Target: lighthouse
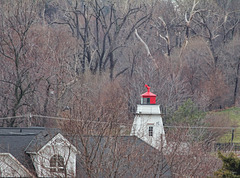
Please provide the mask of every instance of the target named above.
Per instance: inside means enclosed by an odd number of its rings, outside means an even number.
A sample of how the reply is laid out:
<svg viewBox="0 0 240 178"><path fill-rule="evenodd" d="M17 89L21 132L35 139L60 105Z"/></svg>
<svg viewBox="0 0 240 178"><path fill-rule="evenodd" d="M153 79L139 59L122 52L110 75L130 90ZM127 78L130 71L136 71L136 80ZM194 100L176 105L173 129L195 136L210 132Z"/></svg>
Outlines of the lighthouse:
<svg viewBox="0 0 240 178"><path fill-rule="evenodd" d="M141 104L137 105L137 109L130 135L135 136L136 136L149 144L155 148L160 149L166 146L165 134L160 110L160 106L156 104L156 95L150 92L150 87L147 85L144 86L147 88L147 92L141 95Z"/></svg>

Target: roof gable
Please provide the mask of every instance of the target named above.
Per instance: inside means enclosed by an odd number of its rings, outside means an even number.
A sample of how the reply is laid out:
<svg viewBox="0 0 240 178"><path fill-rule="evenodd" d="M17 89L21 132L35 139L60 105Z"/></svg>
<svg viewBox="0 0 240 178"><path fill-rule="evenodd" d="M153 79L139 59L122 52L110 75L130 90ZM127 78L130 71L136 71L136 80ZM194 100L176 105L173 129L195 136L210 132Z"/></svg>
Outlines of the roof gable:
<svg viewBox="0 0 240 178"><path fill-rule="evenodd" d="M62 146L66 146L73 150L74 152L78 152L77 151L76 147L71 144L60 132L61 131L54 129L56 130L51 130L45 131L39 134L33 138L33 139L28 146L25 151L30 154L35 154L44 150L47 146L51 146L57 144L62 144Z"/></svg>

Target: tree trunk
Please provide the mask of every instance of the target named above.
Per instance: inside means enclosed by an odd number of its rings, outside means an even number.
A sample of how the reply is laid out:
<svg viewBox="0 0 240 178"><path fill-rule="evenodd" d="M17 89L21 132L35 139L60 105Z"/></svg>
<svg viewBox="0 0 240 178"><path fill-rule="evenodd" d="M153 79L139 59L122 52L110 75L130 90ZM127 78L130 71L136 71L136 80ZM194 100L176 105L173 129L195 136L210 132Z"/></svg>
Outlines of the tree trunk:
<svg viewBox="0 0 240 178"><path fill-rule="evenodd" d="M239 71L240 63L240 59L239 59L237 67L237 69L235 81L234 93L233 104L235 107L237 98L238 84L238 79Z"/></svg>

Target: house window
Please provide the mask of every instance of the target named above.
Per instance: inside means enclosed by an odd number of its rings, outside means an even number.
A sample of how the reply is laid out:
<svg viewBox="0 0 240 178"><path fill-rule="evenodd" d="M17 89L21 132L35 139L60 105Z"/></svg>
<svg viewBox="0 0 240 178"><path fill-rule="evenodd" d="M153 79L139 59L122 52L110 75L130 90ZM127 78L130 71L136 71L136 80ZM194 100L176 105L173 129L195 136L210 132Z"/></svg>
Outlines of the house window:
<svg viewBox="0 0 240 178"><path fill-rule="evenodd" d="M153 126L149 126L149 136L153 136Z"/></svg>
<svg viewBox="0 0 240 178"><path fill-rule="evenodd" d="M50 162L50 172L57 172L64 173L64 160L62 156L58 155L55 155L51 157Z"/></svg>

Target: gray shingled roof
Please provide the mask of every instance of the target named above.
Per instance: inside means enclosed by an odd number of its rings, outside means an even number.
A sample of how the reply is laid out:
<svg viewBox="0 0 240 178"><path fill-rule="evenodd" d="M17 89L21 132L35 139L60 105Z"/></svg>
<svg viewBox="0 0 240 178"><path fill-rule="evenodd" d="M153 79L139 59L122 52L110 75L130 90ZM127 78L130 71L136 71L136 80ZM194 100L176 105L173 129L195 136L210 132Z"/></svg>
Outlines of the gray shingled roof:
<svg viewBox="0 0 240 178"><path fill-rule="evenodd" d="M5 153L10 153L20 162L28 169L32 172L34 168L33 167L31 159L24 151L34 137L39 133L45 129L46 128L37 128L33 127L35 128L0 128L0 152Z"/></svg>
<svg viewBox="0 0 240 178"><path fill-rule="evenodd" d="M77 167L77 175L82 175L82 177L87 177L86 167L90 165L86 165L85 158L89 158L89 162L94 162L92 167L97 167L102 166L98 171L93 177L106 177L107 173L108 175L107 177L113 177L109 175L109 168L110 169L116 169L121 178L122 177L172 177L171 171L163 155L157 150L145 142L138 138L134 136L105 137L95 136L87 136L82 138L84 145L81 141L77 141L78 144L77 149L81 152L78 156ZM118 165L112 166L118 162ZM76 145L76 139L74 139L75 143ZM158 167L155 166L158 165Z"/></svg>
<svg viewBox="0 0 240 178"><path fill-rule="evenodd" d="M37 135L33 138L29 144L25 149L26 153L35 153L37 152L45 145L55 136L59 133L61 133L61 130L60 129L56 129L50 128L52 129L46 129L42 131Z"/></svg>

